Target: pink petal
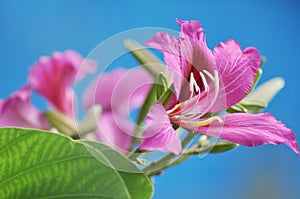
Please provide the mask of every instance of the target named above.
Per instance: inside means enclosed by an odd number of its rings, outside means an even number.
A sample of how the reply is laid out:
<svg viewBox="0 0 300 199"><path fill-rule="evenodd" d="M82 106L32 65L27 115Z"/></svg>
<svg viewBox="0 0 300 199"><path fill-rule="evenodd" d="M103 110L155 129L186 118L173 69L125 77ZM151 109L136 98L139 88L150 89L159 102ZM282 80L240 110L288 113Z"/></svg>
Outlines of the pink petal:
<svg viewBox="0 0 300 199"><path fill-rule="evenodd" d="M180 154L182 149L181 142L178 136L174 130L170 122L169 118L165 109L162 104L158 103L153 106L149 112L146 119L147 127L146 131L143 134L143 138L141 144L139 148L141 150L157 150L165 152L171 152L175 154L175 155L179 155Z"/></svg>
<svg viewBox="0 0 300 199"><path fill-rule="evenodd" d="M282 122L276 120L270 113L252 114L238 113L233 114L229 114L220 117L223 119L224 123L222 124L216 121L207 126L200 127L196 129L185 125L182 127L215 137L217 137L236 143L247 146L256 146L266 144L273 144L277 145L281 143L287 144L298 156L299 154L298 144L296 140L294 132L286 127Z"/></svg>
<svg viewBox="0 0 300 199"><path fill-rule="evenodd" d="M204 33L203 34L204 30L199 22L195 20L184 21L177 19L176 20L176 21L180 27L180 36L182 37L187 36L197 43L199 46L206 47L207 49L206 42L206 37Z"/></svg>
<svg viewBox="0 0 300 199"><path fill-rule="evenodd" d="M168 33L164 32L160 32L143 44L156 49L164 53L164 57L166 64L167 62L168 67L178 72L181 72L181 69L183 64L180 59L181 57L180 47L179 49L180 42L179 39L169 35Z"/></svg>
<svg viewBox="0 0 300 199"><path fill-rule="evenodd" d="M127 72L126 69L122 68L118 68L110 72L105 73L100 77L99 78L94 80L88 87L85 92L83 96L83 104L86 109L87 109L95 104L101 105L104 111L106 110L110 110L111 108L111 104L112 94L117 83L122 76Z"/></svg>
<svg viewBox="0 0 300 199"><path fill-rule="evenodd" d="M30 86L34 89L41 95L45 97L50 103L53 106L60 111L66 114L71 116L73 112L72 109L72 102L73 94L72 87L74 82L77 74L81 78L88 73L91 73L95 67L95 63L91 61L84 61L84 59L81 55L74 51L66 51L62 53L60 52L54 52L51 57L41 57L38 63L34 64L30 70L29 78L29 82ZM81 74L77 73L82 63L85 69L81 69Z"/></svg>
<svg viewBox="0 0 300 199"><path fill-rule="evenodd" d="M217 101L214 105L211 111L214 112L218 111L223 110L237 103L245 97L252 87L254 80L260 65L260 54L254 47L249 47L242 51L239 44L235 41L229 40L224 43L220 43L214 50L215 59L220 78L220 82L221 82L219 95Z"/></svg>
<svg viewBox="0 0 300 199"><path fill-rule="evenodd" d="M185 88L188 83L187 79L189 78L192 66L191 64L193 61L193 47L190 42L192 41L188 38L184 39L180 38L176 38L167 34L166 32L161 32L163 33L158 33L152 38L146 42L145 41L145 45L149 46L163 52L165 61L171 74L173 75L173 81L175 94L177 99L186 98L189 94L187 88L186 92L181 92L182 88Z"/></svg>
<svg viewBox="0 0 300 199"><path fill-rule="evenodd" d="M91 106L95 104L101 105L105 112L107 110L111 111L111 110L125 114L130 115L130 111L141 106L143 103L148 93L149 89L153 82L153 78L142 68L137 68L129 70L119 68L111 72L105 73L99 78L99 81L95 80L92 83L87 89L83 96L83 104L85 108L89 108Z"/></svg>
<svg viewBox="0 0 300 199"><path fill-rule="evenodd" d="M1 112L4 102L4 101L0 99L0 110Z"/></svg>
<svg viewBox="0 0 300 199"><path fill-rule="evenodd" d="M192 71L199 81L199 72L206 70L213 73L214 69L214 58L212 52L208 48L205 40L205 36L199 22L193 21L183 21L177 20L177 21L181 28L180 37L178 39L165 33L159 33L144 44L147 45L163 52L165 61L173 74L175 91L180 102L188 99L190 95L189 89L189 79Z"/></svg>
<svg viewBox="0 0 300 199"><path fill-rule="evenodd" d="M30 128L45 129L43 130L49 129L49 125L41 112L35 107L30 103L31 92L30 87L26 86L12 94L7 100L1 102L0 109L0 127L10 126Z"/></svg>
<svg viewBox="0 0 300 199"><path fill-rule="evenodd" d="M111 104L113 112L122 112L122 114L129 115L132 110L136 108L140 108L143 104L154 81L151 75L142 67L138 67L127 71L118 81L115 85L112 96L111 100Z"/></svg>
<svg viewBox="0 0 300 199"><path fill-rule="evenodd" d="M97 140L102 142L124 153L127 153L130 147L132 138L132 135L134 131L134 125L127 120L127 118L123 118L123 120L118 119L118 124L116 121L112 112L107 111L101 115L98 121L99 127L96 131L95 133Z"/></svg>

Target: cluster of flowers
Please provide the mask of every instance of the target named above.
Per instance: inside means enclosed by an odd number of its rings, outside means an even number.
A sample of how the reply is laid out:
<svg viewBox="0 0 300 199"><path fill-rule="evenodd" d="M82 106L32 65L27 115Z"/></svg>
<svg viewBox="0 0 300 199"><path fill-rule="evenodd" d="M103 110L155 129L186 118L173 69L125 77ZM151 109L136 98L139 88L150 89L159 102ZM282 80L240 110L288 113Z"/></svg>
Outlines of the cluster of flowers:
<svg viewBox="0 0 300 199"><path fill-rule="evenodd" d="M179 127L192 131L247 146L256 146L266 144L275 144L286 143L295 153L299 154L297 141L292 130L287 128L282 122L278 121L269 113L262 113L256 114L242 113L222 114L225 110L241 101L251 91L256 76L260 68L261 60L260 54L253 46L242 50L239 44L233 40L228 40L216 46L212 51L207 47L205 35L199 21L184 21L176 20L180 27L180 33L178 38L171 36L166 33L158 33L144 44L162 52L168 69L165 74L161 73L155 78L142 68L130 70L120 68L104 74L89 86L82 97L84 106L87 110L95 105L100 105L103 109L98 118L98 126L92 133L95 139L111 146L125 153L132 149L133 138L136 132L136 126L128 117L129 112L143 106L153 87L150 83L156 82L157 78L161 80L160 91L156 91L156 101L152 103L144 119L146 126L138 143L138 149L149 151L156 150L173 153L178 156L182 151L182 142L175 129ZM67 51L62 53L56 52L50 57L43 57L31 67L27 85L14 93L5 100L0 100L0 127L11 126L51 130L55 127L43 113L31 104L31 89L35 91L46 99L53 111L70 118L74 118L73 101L76 96L73 90L73 84L96 70L96 61L85 59L75 51Z"/></svg>

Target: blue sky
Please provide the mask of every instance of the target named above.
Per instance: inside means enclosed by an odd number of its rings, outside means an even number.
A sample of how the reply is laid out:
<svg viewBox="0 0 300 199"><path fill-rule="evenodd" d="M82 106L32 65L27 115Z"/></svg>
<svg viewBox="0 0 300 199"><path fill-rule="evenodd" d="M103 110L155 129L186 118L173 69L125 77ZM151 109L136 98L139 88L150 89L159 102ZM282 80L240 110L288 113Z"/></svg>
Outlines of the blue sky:
<svg viewBox="0 0 300 199"><path fill-rule="evenodd" d="M299 79L300 65L299 61L300 49L300 2L296 0L253 1L180 1L141 1L119 2L91 0L85 1L60 0L44 1L31 0L27 1L0 0L0 57L1 61L0 86L0 98L5 98L12 92L26 83L28 70L31 65L42 55L50 55L52 51L63 51L67 49L77 50L85 56L102 41L117 33L134 28L149 27L160 27L178 30L174 18L185 19L195 19L201 22L205 30L209 47L212 48L220 42L230 38L238 40L243 48L254 45L267 59L264 70L262 81L278 76L285 78L286 86L266 110L271 112L295 131L298 141L300 141L300 123L298 113L300 109L299 98ZM269 145L255 148L240 147L236 150L219 155L210 155L203 159L195 157L181 165L165 171L161 176L155 177L155 199L172 198L244 198L300 198L299 182L300 178L300 159L287 146L283 145L277 147ZM37 106L43 106L37 99Z"/></svg>

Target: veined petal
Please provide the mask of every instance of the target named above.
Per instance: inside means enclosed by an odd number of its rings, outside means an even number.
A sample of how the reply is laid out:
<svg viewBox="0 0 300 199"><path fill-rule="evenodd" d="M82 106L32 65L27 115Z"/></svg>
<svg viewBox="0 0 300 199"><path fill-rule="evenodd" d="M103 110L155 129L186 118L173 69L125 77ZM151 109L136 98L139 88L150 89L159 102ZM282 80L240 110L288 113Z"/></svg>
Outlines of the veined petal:
<svg viewBox="0 0 300 199"><path fill-rule="evenodd" d="M144 44L151 47L163 52L165 61L171 74L172 74L175 93L178 100L180 96L183 85L183 84L187 84L187 80L192 67L191 67L193 51L193 47L189 43L191 39L186 39L176 38L172 36L168 35L169 34L165 32L161 32L156 34L156 35L146 42Z"/></svg>
<svg viewBox="0 0 300 199"><path fill-rule="evenodd" d="M224 116L220 116L224 122L223 124L216 122L212 122L210 125L196 128L194 128L186 125L183 127L192 130L215 137L217 137L239 144L247 146L256 146L266 144L273 144L277 145L281 143L284 143L290 147L298 156L299 154L298 144L296 140L294 132L286 127L282 122L276 120L270 113L252 114L238 113L233 114L228 114Z"/></svg>
<svg viewBox="0 0 300 199"><path fill-rule="evenodd" d="M190 63L190 67L194 67L196 71L194 72L198 73L205 69L206 70L210 72L213 72L214 66L214 59L213 55L211 51L207 46L206 41L206 35L204 34L204 30L199 22L195 20L184 21L177 19L176 20L177 22L180 27L180 35L181 41L185 41L186 42L181 42L182 44L181 43L182 54L186 56L183 57ZM187 71L185 77L189 78L189 76L193 69L191 69ZM193 74L196 75L198 74Z"/></svg>
<svg viewBox="0 0 300 199"><path fill-rule="evenodd" d="M30 87L26 86L12 94L7 100L3 101L1 99L0 106L0 127L8 126L12 126L30 128L44 129L45 130L49 129L49 125L46 120L43 114L35 107L30 103L31 92Z"/></svg>
<svg viewBox="0 0 300 199"><path fill-rule="evenodd" d="M181 142L178 136L172 126L166 111L161 103L158 103L153 106L149 112L146 119L147 127L146 131L143 134L143 138L141 144L139 148L141 150L157 150L165 152L171 152L175 154L175 155L179 155L180 154L182 149Z"/></svg>
<svg viewBox="0 0 300 199"><path fill-rule="evenodd" d="M219 95L211 111L214 112L218 111L223 110L237 103L243 99L251 89L253 85L254 79L256 75L260 65L260 54L254 47L249 47L242 51L239 44L233 40L229 40L224 43L220 43L214 50L215 59L216 63L215 64L220 76L220 88Z"/></svg>
<svg viewBox="0 0 300 199"><path fill-rule="evenodd" d="M179 45L179 39L175 38L174 36L170 36L168 33L164 32L160 32L143 44L145 44L145 45L156 49L164 53L164 57L165 61L169 67L176 71L180 73L182 67L181 58L181 54Z"/></svg>
<svg viewBox="0 0 300 199"><path fill-rule="evenodd" d="M200 22L199 22L195 20L184 21L177 19L176 20L176 21L180 27L180 32L181 36L185 35L189 37L201 45L204 44L206 45L205 37L204 30L201 26Z"/></svg>
<svg viewBox="0 0 300 199"><path fill-rule="evenodd" d="M191 73L197 78L195 78L201 86L202 84L199 73L204 70L208 70L211 74L214 70L214 58L211 51L207 47L205 41L201 42L197 41L181 32L180 38L176 38L165 33L159 33L144 44L147 45L163 52L165 61L167 63L168 67L172 74L174 79L173 84L174 82L175 93L180 102L187 100L190 96L189 87L189 81ZM188 24L183 27L187 28ZM203 36L199 36L200 38L205 37ZM196 33L190 33L193 34L198 34Z"/></svg>
<svg viewBox="0 0 300 199"><path fill-rule="evenodd" d="M211 62L204 65L211 65L213 61L213 55L211 51L207 46L206 41L206 35L204 34L204 30L201 26L200 22L199 22L195 20L184 21L177 19L176 20L177 22L180 27L180 37L183 38L189 37L193 42L190 43L194 43L194 46L199 46L202 52L201 54L205 54L205 55L202 59L196 56L196 58L197 58L205 62ZM203 65L203 63L201 67L205 67ZM203 59L204 57L204 61Z"/></svg>
<svg viewBox="0 0 300 199"><path fill-rule="evenodd" d="M88 73L91 73L96 65L94 62L84 61L81 55L74 51L66 51L62 53L60 52L54 52L51 57L41 57L38 63L34 64L30 70L29 78L29 82L30 86L34 89L41 95L45 97L50 103L53 106L60 111L66 114L71 116L73 112L72 109L72 99L73 95L72 86L75 80L76 75L80 75L78 76L78 80ZM78 70L83 62L83 67L80 69L81 73L78 73Z"/></svg>

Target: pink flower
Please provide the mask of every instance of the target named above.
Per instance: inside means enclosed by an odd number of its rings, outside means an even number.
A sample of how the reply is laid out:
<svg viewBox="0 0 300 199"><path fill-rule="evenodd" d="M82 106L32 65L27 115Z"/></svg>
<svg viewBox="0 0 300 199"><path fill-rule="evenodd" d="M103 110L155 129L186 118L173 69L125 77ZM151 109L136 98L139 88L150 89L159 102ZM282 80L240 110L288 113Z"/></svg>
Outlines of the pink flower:
<svg viewBox="0 0 300 199"><path fill-rule="evenodd" d="M44 130L49 129L49 125L41 112L35 107L30 103L31 92L29 86L26 86L12 94L9 98L4 101L0 100L0 127L12 126L29 128L44 129Z"/></svg>
<svg viewBox="0 0 300 199"><path fill-rule="evenodd" d="M81 55L74 51L69 50L62 53L60 52L54 52L51 57L41 57L38 63L34 64L30 70L29 78L29 82L30 86L34 89L41 95L47 99L54 108L72 117L72 101L73 93L72 86L77 75L78 80L82 78L87 74L93 72L96 66L95 62L91 60L85 60Z"/></svg>
<svg viewBox="0 0 300 199"><path fill-rule="evenodd" d="M177 155L179 155L180 154L182 149L180 140L172 126L170 122L170 120L167 113L165 109L161 103L157 103L159 104L154 105L149 112L146 118L147 128L143 135L144 138L142 139L141 146L138 148L141 150L159 150L165 152L172 152Z"/></svg>
<svg viewBox="0 0 300 199"><path fill-rule="evenodd" d="M143 68L139 68L130 70L126 70L122 68L119 68L111 72L105 73L98 79L95 79L87 89L83 97L83 103L85 108L87 109L96 104L101 105L103 109L103 112L98 121L99 126L95 133L96 139L124 153L128 152L129 148L130 148L133 134L136 127L134 122L130 121L130 113L135 109L140 107L143 103L147 95L149 88L153 82L152 78Z"/></svg>
<svg viewBox="0 0 300 199"><path fill-rule="evenodd" d="M177 21L181 29L179 38L172 37L165 33L158 33L153 38L146 42L147 45L157 49L164 53L164 57L169 69L173 73L175 94L178 100L174 103L168 104L167 110L163 111L164 107L159 103L154 105L150 111L148 117L151 121L145 133L145 137L141 144L140 149L147 150L158 150L165 151L166 147L175 154L179 154L181 150L181 143L177 141L178 137L171 128L172 124L194 131L221 138L240 144L248 146L255 146L265 144L274 144L285 143L299 155L298 144L296 141L294 133L269 114L231 114L224 116L216 116L208 118L203 118L203 116L209 113L221 111L237 103L245 97L252 87L254 79L260 66L260 54L255 48L249 47L242 51L239 45L236 41L230 40L219 44L212 52L208 49L200 23L196 21ZM154 130L153 125L157 126L160 123L162 127L158 130ZM162 138L167 140L161 141Z"/></svg>

